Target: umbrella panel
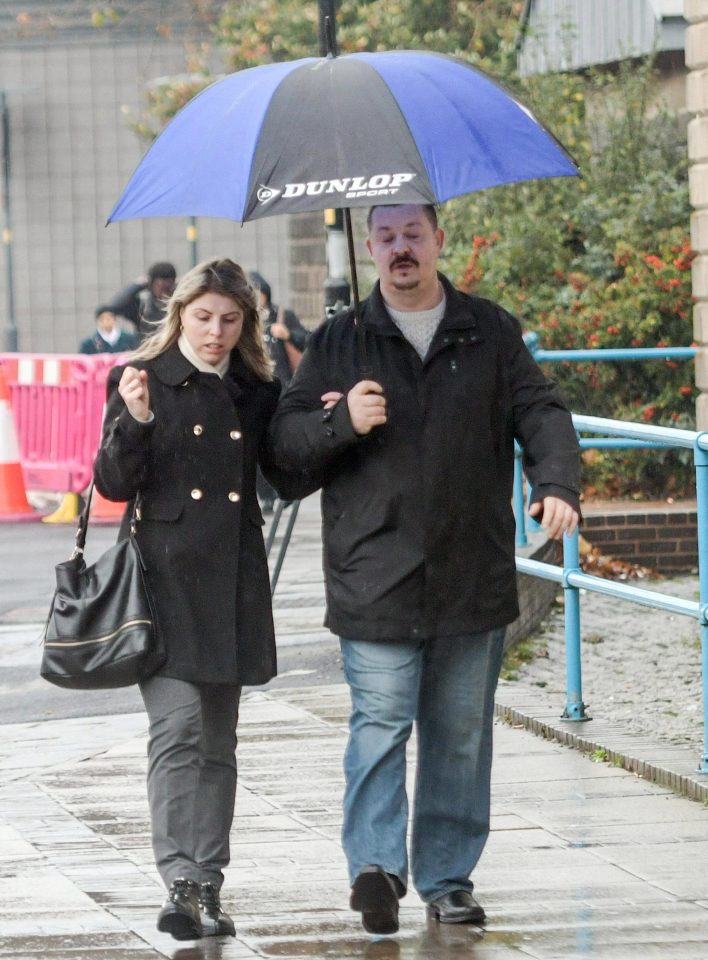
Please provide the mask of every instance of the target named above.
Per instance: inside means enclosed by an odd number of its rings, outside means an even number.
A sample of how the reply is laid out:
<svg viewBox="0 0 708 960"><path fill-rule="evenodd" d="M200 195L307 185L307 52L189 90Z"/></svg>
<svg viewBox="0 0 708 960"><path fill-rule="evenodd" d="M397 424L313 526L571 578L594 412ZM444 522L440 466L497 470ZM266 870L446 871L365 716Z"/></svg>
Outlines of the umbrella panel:
<svg viewBox="0 0 708 960"><path fill-rule="evenodd" d="M176 116L146 154L109 219L167 215L227 217L238 221L332 207L366 206L377 203L438 202L485 187L537 177L577 175L577 168L549 133L513 97L473 67L442 55L404 51L307 60L253 68L220 80L196 97Z"/></svg>
<svg viewBox="0 0 708 960"><path fill-rule="evenodd" d="M375 202L434 203L436 198L422 159L403 114L380 74L365 62L342 58L323 61L294 72L275 92L264 120L253 162L246 219L253 219L279 212L298 212L334 206L361 206Z"/></svg>

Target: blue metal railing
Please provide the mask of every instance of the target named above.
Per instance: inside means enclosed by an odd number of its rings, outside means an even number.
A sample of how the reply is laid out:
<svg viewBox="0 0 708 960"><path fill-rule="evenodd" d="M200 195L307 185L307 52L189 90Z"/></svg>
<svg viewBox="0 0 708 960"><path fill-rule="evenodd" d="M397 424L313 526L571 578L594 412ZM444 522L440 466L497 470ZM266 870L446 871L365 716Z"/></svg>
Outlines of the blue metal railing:
<svg viewBox="0 0 708 960"><path fill-rule="evenodd" d="M565 606L566 673L566 702L562 718L571 721L589 720L582 697L582 674L580 632L580 588L693 618L699 622L701 639L704 719L704 751L698 767L698 773L708 774L708 433L586 416L573 415L573 421L577 431L604 435L597 437L580 439L581 448L677 447L693 449L696 477L699 583L699 601L695 602L588 575L582 572L579 561L579 533L563 537L563 568L517 556L516 565L519 572L555 581L563 585ZM696 347L636 348L567 350L544 350L538 347L538 334L526 333L524 339L536 362L639 361L695 358ZM517 523L517 546L527 546L521 453L517 444L515 466L514 507ZM530 518L527 523L537 529L538 525Z"/></svg>
<svg viewBox="0 0 708 960"><path fill-rule="evenodd" d="M580 588L693 618L699 623L701 640L704 712L704 751L697 771L708 775L708 433L619 421L596 417L573 415L573 422L578 432L600 434L607 438L619 438L620 445L630 442L645 446L678 447L693 450L696 475L699 583L699 601L695 602L632 586L625 583L610 581L583 573L579 565L578 533L563 538L563 567L518 557L516 561L517 570L522 573L562 583L565 600L566 680L566 702L562 717L569 721L588 721L582 694L582 683L580 629ZM515 489L514 503L518 522L524 513L517 508L524 502ZM587 441L587 445L595 446L602 441L594 438ZM517 482L520 476L520 461L517 457Z"/></svg>
<svg viewBox="0 0 708 960"><path fill-rule="evenodd" d="M524 342L536 361L540 363L545 362L573 361L577 362L634 361L682 359L686 360L695 358L698 347L659 347L641 348L544 350L539 345L539 337L536 332L528 331L523 336ZM528 545L527 528L538 529L538 524L532 519L526 520L524 509L523 484L523 473L521 461L521 449L516 443L515 452L514 497L513 502L517 525L516 532L516 547L524 547ZM609 449L646 448L666 447L672 445L655 439L604 437L606 438L580 439L580 448Z"/></svg>
<svg viewBox="0 0 708 960"><path fill-rule="evenodd" d="M538 334L534 332L526 332L523 337L528 348L538 363L547 362L572 361L579 362L632 361L693 359L697 352L697 347L658 347L636 348L598 348L558 350L546 350L540 347Z"/></svg>

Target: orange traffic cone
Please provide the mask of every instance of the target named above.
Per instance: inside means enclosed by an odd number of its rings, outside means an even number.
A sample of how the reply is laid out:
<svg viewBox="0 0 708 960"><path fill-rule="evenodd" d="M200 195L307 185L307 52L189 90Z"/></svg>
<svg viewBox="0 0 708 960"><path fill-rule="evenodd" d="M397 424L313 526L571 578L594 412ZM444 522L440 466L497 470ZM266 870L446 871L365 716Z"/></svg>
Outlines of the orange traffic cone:
<svg viewBox="0 0 708 960"><path fill-rule="evenodd" d="M16 430L11 408L9 391L4 373L0 364L0 522L12 522L41 520L42 515L34 511L28 502L26 497Z"/></svg>
<svg viewBox="0 0 708 960"><path fill-rule="evenodd" d="M90 516L91 523L107 524L119 524L121 521L125 512L126 503L110 501L101 495L98 490L94 487L91 503Z"/></svg>

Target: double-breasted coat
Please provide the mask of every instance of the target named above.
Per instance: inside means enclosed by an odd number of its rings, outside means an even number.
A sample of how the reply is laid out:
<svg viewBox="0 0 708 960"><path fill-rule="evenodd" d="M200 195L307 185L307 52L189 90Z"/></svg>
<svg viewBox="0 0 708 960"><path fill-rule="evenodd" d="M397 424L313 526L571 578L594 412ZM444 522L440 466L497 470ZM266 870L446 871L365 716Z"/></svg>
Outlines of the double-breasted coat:
<svg viewBox="0 0 708 960"><path fill-rule="evenodd" d="M271 482L286 496L294 497L299 491L288 487L280 473L272 466L265 435L281 389L278 381L264 382L248 370L235 349L226 376L197 371L175 344L153 360L135 361L133 365L147 371L152 421L144 424L132 418L116 388L125 367L115 367L109 378L107 407L101 444L95 464L96 487L107 499L132 501L139 492L142 502L137 534L168 655L160 675L201 683L263 684L277 672L268 571L262 533L262 518L255 491L256 465L258 461ZM128 535L126 519L118 536Z"/></svg>
<svg viewBox="0 0 708 960"><path fill-rule="evenodd" d="M311 470L314 486L321 485L328 627L344 638L374 641L405 641L468 634L507 625L518 615L514 550L514 518L511 505L515 438L521 443L535 500L555 495L579 509L579 449L571 419L554 384L544 376L525 346L517 320L493 302L459 293L440 275L446 294L446 311L423 360L391 320L377 284L363 306L362 320L372 377L382 385L387 402L387 423L364 436L354 434L345 399L324 414L320 397L328 390L346 394L362 376L352 311L340 314L316 330L271 423L277 462L282 468Z"/></svg>

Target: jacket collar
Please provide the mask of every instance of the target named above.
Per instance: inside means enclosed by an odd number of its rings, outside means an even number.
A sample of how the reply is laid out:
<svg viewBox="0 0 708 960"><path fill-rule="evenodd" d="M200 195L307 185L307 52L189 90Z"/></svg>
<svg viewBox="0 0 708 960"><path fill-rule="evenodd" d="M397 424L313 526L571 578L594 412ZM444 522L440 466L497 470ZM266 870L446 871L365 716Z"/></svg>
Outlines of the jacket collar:
<svg viewBox="0 0 708 960"><path fill-rule="evenodd" d="M160 381L169 386L176 386L185 384L189 379L199 374L199 370L184 356L175 341L167 350L155 357L152 363L153 371ZM237 393L241 387L256 385L261 382L256 376L246 365L237 350L232 351L230 366L224 378L230 380Z"/></svg>
<svg viewBox="0 0 708 960"><path fill-rule="evenodd" d="M175 341L167 350L155 357L152 363L153 371L160 381L169 386L177 386L187 381L190 377L198 372L188 359L183 354Z"/></svg>
<svg viewBox="0 0 708 960"><path fill-rule="evenodd" d="M477 322L473 314L469 298L457 291L447 278L442 273L438 273L439 279L445 291L446 299L446 309L438 331L473 329L477 327ZM364 324L379 334L390 336L402 336L401 332L390 317L381 293L380 282L377 281L370 295L364 303L362 316Z"/></svg>

